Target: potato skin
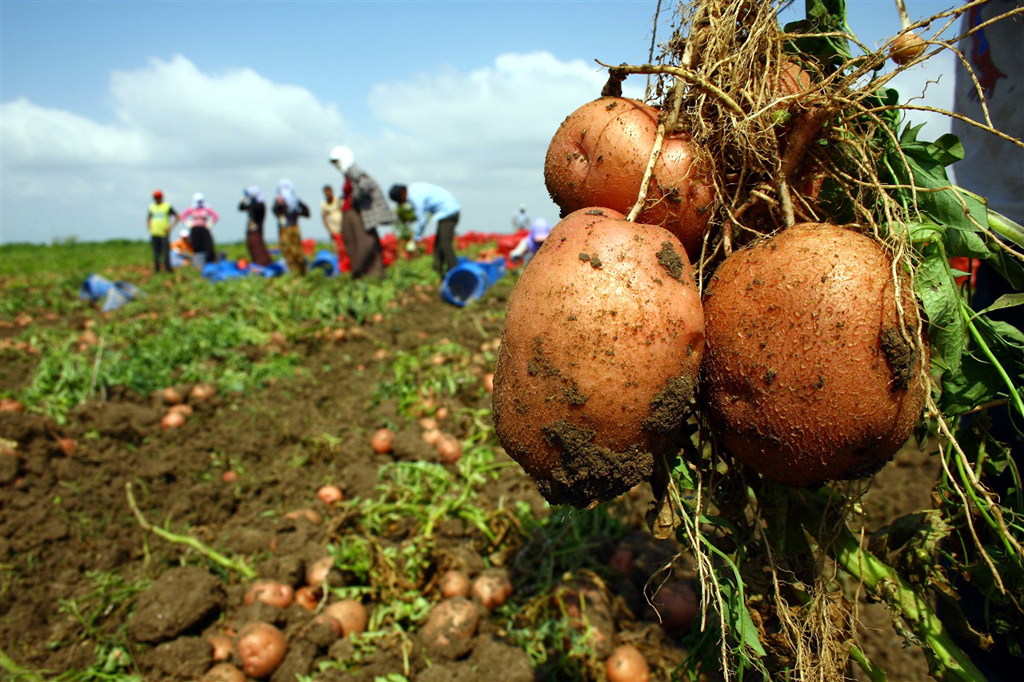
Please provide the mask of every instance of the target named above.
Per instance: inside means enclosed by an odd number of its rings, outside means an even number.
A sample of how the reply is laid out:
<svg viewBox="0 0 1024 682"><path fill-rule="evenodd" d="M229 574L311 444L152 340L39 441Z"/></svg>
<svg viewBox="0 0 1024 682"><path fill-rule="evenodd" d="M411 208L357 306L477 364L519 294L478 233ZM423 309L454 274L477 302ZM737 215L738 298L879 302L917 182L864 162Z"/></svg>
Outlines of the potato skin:
<svg viewBox="0 0 1024 682"><path fill-rule="evenodd" d="M719 267L705 291L704 306L707 339L701 378L701 401L705 416L728 450L767 478L798 487L869 475L888 462L908 438L922 412L929 388L927 346L923 357L903 340L895 300L891 258L873 238L830 224L801 224L731 255ZM920 315L907 277L900 279L907 338L914 338Z"/></svg>
<svg viewBox="0 0 1024 682"><path fill-rule="evenodd" d="M654 143L660 111L639 101L620 97L603 97L582 106L567 117L555 133L547 151L544 170L545 182L552 199L562 210L562 215L590 206L604 206L628 214L639 196L642 180ZM683 244L691 261L700 253L703 237L708 228L715 194L712 186L706 183L694 163L695 147L685 135L666 136L649 185L644 207L637 217L637 222L662 226L674 234Z"/></svg>
<svg viewBox="0 0 1024 682"><path fill-rule="evenodd" d="M617 211L594 208L575 212L556 225L517 283L511 295L494 379L493 410L496 432L503 447L535 480L549 503L586 507L615 497L651 475L655 453L674 452L672 444L691 409L703 346L703 315L691 267L678 240L660 227L630 223Z"/></svg>

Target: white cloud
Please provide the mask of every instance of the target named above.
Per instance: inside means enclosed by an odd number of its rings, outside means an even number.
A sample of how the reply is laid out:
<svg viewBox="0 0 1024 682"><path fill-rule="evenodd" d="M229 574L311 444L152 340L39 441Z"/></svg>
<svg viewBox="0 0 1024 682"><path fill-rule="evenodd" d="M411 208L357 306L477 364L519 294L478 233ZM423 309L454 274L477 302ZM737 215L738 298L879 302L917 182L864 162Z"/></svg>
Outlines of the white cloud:
<svg viewBox="0 0 1024 682"><path fill-rule="evenodd" d="M102 123L71 112L43 108L23 99L0 105L3 199L0 203L1 241L43 241L74 234L84 239L143 238L144 214L150 190L159 186L180 210L194 191L203 191L226 223L215 232L223 241L242 239L241 217L233 214L242 186L256 182L270 195L278 178L290 177L307 203L317 207L323 182L339 183L340 177L326 162L326 150L343 142L355 148L358 159L385 188L393 182L430 181L447 187L463 202L462 230L505 231L514 208L525 202L533 214L557 217L543 184L543 160L550 137L568 113L598 95L606 77L597 64L559 60L547 52L499 55L492 63L466 73L450 67L377 84L365 98L380 125L373 131L354 129L333 104L319 101L310 90L296 85L275 83L248 68L209 74L182 55L166 61L152 58L143 69L113 72L110 79L111 123ZM311 237L325 236L316 218L302 224Z"/></svg>

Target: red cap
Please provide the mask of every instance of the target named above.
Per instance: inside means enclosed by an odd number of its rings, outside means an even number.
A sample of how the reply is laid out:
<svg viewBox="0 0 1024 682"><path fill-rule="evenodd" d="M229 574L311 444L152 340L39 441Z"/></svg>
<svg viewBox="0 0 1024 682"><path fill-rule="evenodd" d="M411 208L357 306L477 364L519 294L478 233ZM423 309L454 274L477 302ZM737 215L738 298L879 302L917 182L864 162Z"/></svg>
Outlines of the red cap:
<svg viewBox="0 0 1024 682"><path fill-rule="evenodd" d="M158 189L153 191L153 197L155 198L159 197L163 198L163 192Z"/></svg>

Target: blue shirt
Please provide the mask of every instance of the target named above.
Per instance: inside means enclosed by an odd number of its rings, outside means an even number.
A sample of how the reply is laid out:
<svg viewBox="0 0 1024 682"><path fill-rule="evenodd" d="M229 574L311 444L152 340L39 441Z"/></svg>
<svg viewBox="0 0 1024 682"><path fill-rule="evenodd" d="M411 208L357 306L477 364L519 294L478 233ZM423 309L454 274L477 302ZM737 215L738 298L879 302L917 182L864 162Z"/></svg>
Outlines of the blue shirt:
<svg viewBox="0 0 1024 682"><path fill-rule="evenodd" d="M407 200L413 207L416 218L414 237L417 241L421 239L429 222L442 220L450 217L460 212L461 208L460 204L450 192L438 186L423 182L415 182L407 185Z"/></svg>

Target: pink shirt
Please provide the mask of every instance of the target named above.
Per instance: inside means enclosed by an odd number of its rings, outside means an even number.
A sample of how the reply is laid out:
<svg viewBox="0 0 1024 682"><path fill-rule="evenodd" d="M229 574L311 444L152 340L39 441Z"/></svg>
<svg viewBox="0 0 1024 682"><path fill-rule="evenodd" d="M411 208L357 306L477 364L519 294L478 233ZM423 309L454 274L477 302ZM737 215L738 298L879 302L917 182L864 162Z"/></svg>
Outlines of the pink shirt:
<svg viewBox="0 0 1024 682"><path fill-rule="evenodd" d="M211 208L204 206L199 208L191 207L183 211L179 216L180 220L191 227L212 227L219 219L218 214Z"/></svg>

